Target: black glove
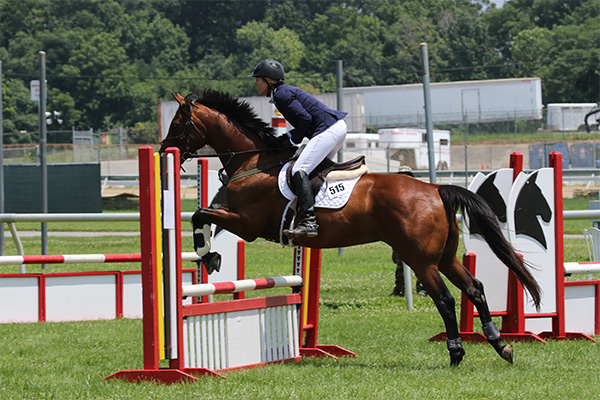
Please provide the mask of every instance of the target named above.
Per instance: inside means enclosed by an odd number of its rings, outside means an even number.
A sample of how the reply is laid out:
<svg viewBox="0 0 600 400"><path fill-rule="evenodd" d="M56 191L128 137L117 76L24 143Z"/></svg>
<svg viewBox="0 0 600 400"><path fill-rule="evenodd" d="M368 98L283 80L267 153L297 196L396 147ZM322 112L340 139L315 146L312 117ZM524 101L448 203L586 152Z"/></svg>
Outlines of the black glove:
<svg viewBox="0 0 600 400"><path fill-rule="evenodd" d="M276 138L277 143L281 148L286 149L291 149L295 147L296 147L291 141L290 137L286 134L284 134Z"/></svg>

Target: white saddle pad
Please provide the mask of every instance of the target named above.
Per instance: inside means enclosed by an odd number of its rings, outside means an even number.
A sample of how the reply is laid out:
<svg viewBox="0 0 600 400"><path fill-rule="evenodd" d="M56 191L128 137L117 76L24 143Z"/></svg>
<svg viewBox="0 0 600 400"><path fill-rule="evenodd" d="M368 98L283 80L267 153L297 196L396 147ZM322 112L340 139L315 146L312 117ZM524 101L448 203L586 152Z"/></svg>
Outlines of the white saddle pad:
<svg viewBox="0 0 600 400"><path fill-rule="evenodd" d="M315 207L335 209L343 207L347 202L360 176L346 180L331 181L325 180L322 185L315 199ZM292 201L296 196L291 190L287 184L286 177L286 172L290 164L289 162L284 165L279 174L278 179L278 184L280 191L285 198Z"/></svg>

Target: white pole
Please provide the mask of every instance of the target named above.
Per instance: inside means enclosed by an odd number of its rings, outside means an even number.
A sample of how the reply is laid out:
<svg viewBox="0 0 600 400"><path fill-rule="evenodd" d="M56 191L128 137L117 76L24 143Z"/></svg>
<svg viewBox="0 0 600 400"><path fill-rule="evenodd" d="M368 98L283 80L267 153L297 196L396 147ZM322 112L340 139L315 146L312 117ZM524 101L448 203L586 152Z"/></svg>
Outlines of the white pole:
<svg viewBox="0 0 600 400"><path fill-rule="evenodd" d="M429 169L430 183L436 183L436 178L435 151L433 143L433 126L431 114L430 80L429 75L428 52L427 47L427 43L420 43L423 71L423 82L425 115L426 119L427 143L429 159Z"/></svg>
<svg viewBox="0 0 600 400"><path fill-rule="evenodd" d="M170 359L178 359L177 324L177 315L178 302L182 301L176 297L177 291L176 286L177 282L176 275L176 250L175 209L174 170L174 159L172 154L167 154L167 182L168 188L163 192L164 204L163 219L165 224L165 228L168 232L169 254L169 293L170 299L169 303L171 324L170 322L170 349L171 347Z"/></svg>
<svg viewBox="0 0 600 400"><path fill-rule="evenodd" d="M2 63L0 59L0 213L4 213L5 209L4 202L4 172L3 165L4 167L3 146L3 121L2 88ZM5 246L4 243L4 223L0 222L0 255L4 255Z"/></svg>
<svg viewBox="0 0 600 400"><path fill-rule="evenodd" d="M43 50L39 52L40 72L40 86L39 109L39 124L40 156L41 178L41 209L42 207L41 213L48 213L48 196L47 173L46 145L47 141L46 134L46 98L47 94L46 79L46 54ZM42 255L48 254L48 230L46 222L42 222L41 227ZM46 269L47 265L43 263L42 268Z"/></svg>
<svg viewBox="0 0 600 400"><path fill-rule="evenodd" d="M403 262L402 264L403 268L404 276L405 292L405 296L407 308L409 310L414 310L413 302L411 276L411 270L408 266L408 265Z"/></svg>

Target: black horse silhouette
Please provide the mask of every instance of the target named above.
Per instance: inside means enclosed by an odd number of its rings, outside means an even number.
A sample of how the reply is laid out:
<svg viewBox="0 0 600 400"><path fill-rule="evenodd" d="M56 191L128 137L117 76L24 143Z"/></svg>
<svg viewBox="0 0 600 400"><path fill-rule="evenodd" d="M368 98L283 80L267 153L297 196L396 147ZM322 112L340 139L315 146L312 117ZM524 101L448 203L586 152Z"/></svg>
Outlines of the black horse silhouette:
<svg viewBox="0 0 600 400"><path fill-rule="evenodd" d="M538 175L538 171L532 173L518 194L515 206L515 228L516 234L520 234L528 236L536 240L547 250L547 242L541 224L537 217L540 216L544 222L550 222L552 215L552 211L548 203L536 181Z"/></svg>
<svg viewBox="0 0 600 400"><path fill-rule="evenodd" d="M536 182L538 173L536 170L527 180L518 195L515 207L515 229L516 233L528 236L536 240L547 250L547 242L544 233L537 216L541 216L542 220L546 222L550 221L552 216L552 212L549 205L540 188ZM489 174L477 190L476 193L485 199L488 204L501 222L506 223L507 219L506 212L507 208L506 204L494 182L496 177L496 171ZM469 226L470 234L477 235L481 235L481 231L479 226L474 221L470 221Z"/></svg>
<svg viewBox="0 0 600 400"><path fill-rule="evenodd" d="M497 170L487 175L484 181L477 190L476 193L482 197L487 203L501 222L506 224L506 212L507 206L497 187L494 183L497 175ZM469 221L469 230L472 235L481 235L481 230L475 221Z"/></svg>

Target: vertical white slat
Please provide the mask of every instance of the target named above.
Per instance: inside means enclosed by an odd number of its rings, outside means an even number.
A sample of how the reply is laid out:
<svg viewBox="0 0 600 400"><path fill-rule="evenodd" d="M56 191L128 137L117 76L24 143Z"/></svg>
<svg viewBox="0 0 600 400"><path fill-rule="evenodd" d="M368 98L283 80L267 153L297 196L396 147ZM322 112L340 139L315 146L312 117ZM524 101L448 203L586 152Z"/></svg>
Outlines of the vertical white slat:
<svg viewBox="0 0 600 400"><path fill-rule="evenodd" d="M184 367L189 367L192 363L191 359L193 354L194 350L192 343L190 343L190 338L192 337L190 333L192 326L191 322L188 317L183 319L184 323L182 324L183 352L183 357Z"/></svg>
<svg viewBox="0 0 600 400"><path fill-rule="evenodd" d="M284 359L284 355L283 350L284 346L283 335L283 331L281 311L281 307L274 307L276 315L277 325L277 342L278 358L276 359L280 360Z"/></svg>
<svg viewBox="0 0 600 400"><path fill-rule="evenodd" d="M228 347L228 338L227 331L226 327L227 313L220 313L220 334L221 356L221 368L225 368L229 367L228 362L228 353L227 351Z"/></svg>
<svg viewBox="0 0 600 400"><path fill-rule="evenodd" d="M290 306L292 309L292 325L294 349L294 357L300 357L300 333L298 329L298 325L300 321L300 317L298 315L298 309L295 304Z"/></svg>
<svg viewBox="0 0 600 400"><path fill-rule="evenodd" d="M294 354L295 358L300 356L300 334L299 323L300 319L298 307L296 305L292 305L292 323L294 335L294 345L295 350Z"/></svg>
<svg viewBox="0 0 600 400"><path fill-rule="evenodd" d="M214 369L218 369L221 368L221 351L219 331L219 314L212 314L213 322L213 340L214 362Z"/></svg>
<svg viewBox="0 0 600 400"><path fill-rule="evenodd" d="M258 310L259 316L260 341L261 341L260 345L261 349L261 362L266 362L267 358L266 331L266 321L265 312L266 310L262 308Z"/></svg>
<svg viewBox="0 0 600 400"><path fill-rule="evenodd" d="M196 368L197 366L196 360L197 356L198 348L196 347L196 343L195 336L196 338L195 327L195 320L198 318L196 316L192 317L188 317L188 336L185 341L189 343L189 368Z"/></svg>
<svg viewBox="0 0 600 400"><path fill-rule="evenodd" d="M280 306L279 309L281 325L281 331L282 343L281 350L282 358L285 359L289 358L288 343L287 320L287 316L285 306Z"/></svg>
<svg viewBox="0 0 600 400"><path fill-rule="evenodd" d="M280 344L281 340L280 335L280 323L278 311L276 307L271 308L273 323L273 328L274 336L273 340L274 344L274 360L281 360L280 348Z"/></svg>
<svg viewBox="0 0 600 400"><path fill-rule="evenodd" d="M208 330L209 332L208 325L208 315L202 315L201 318L202 342L201 340L202 346L202 364L201 364L203 368L208 368L209 361L208 360L208 343L209 339Z"/></svg>
<svg viewBox="0 0 600 400"><path fill-rule="evenodd" d="M283 360L284 358L283 351L284 345L283 334L282 336L283 330L283 324L281 318L281 307L273 307L275 308L275 312L277 316L277 359L279 360Z"/></svg>
<svg viewBox="0 0 600 400"><path fill-rule="evenodd" d="M188 323L187 319L183 319L182 323L183 337L183 351L184 349L183 359L184 367L189 367L189 360L188 360L190 352L189 350L188 343L187 339Z"/></svg>
<svg viewBox="0 0 600 400"><path fill-rule="evenodd" d="M269 308L270 317L271 323L271 342L272 356L272 360L278 360L279 356L278 355L278 350L277 327L277 316L274 309L273 308Z"/></svg>
<svg viewBox="0 0 600 400"><path fill-rule="evenodd" d="M285 313L285 324L287 332L287 341L286 345L290 358L294 356L294 332L292 326L292 306L288 305L284 307Z"/></svg>
<svg viewBox="0 0 600 400"><path fill-rule="evenodd" d="M196 336L197 338L196 325L196 321L198 317L194 316L192 320L188 323L190 328L189 331L188 339L190 343L189 345L191 350L190 357L190 367L196 368L198 367L197 360L197 355L200 349L197 345Z"/></svg>
<svg viewBox="0 0 600 400"><path fill-rule="evenodd" d="M197 368L202 367L202 363L201 354L202 356L201 340L202 336L200 320L200 316L194 316L194 339L196 351L195 358L195 364Z"/></svg>
<svg viewBox="0 0 600 400"><path fill-rule="evenodd" d="M268 362L273 361L273 348L272 337L273 339L272 322L271 313L269 308L265 309L266 331L266 351L267 355L266 360Z"/></svg>
<svg viewBox="0 0 600 400"><path fill-rule="evenodd" d="M288 337L287 341L287 346L290 357L295 357L295 349L296 345L294 340L294 336L292 318L292 305L287 305L285 308L286 315L287 317L286 322Z"/></svg>
<svg viewBox="0 0 600 400"><path fill-rule="evenodd" d="M213 326L213 315L207 315L207 346L208 368L214 370L214 349Z"/></svg>
<svg viewBox="0 0 600 400"><path fill-rule="evenodd" d="M212 324L213 334L213 352L214 361L213 359L214 365L213 363L214 369L221 369L221 347L219 344L220 340L219 333L219 314L212 314L213 322L213 326Z"/></svg>

